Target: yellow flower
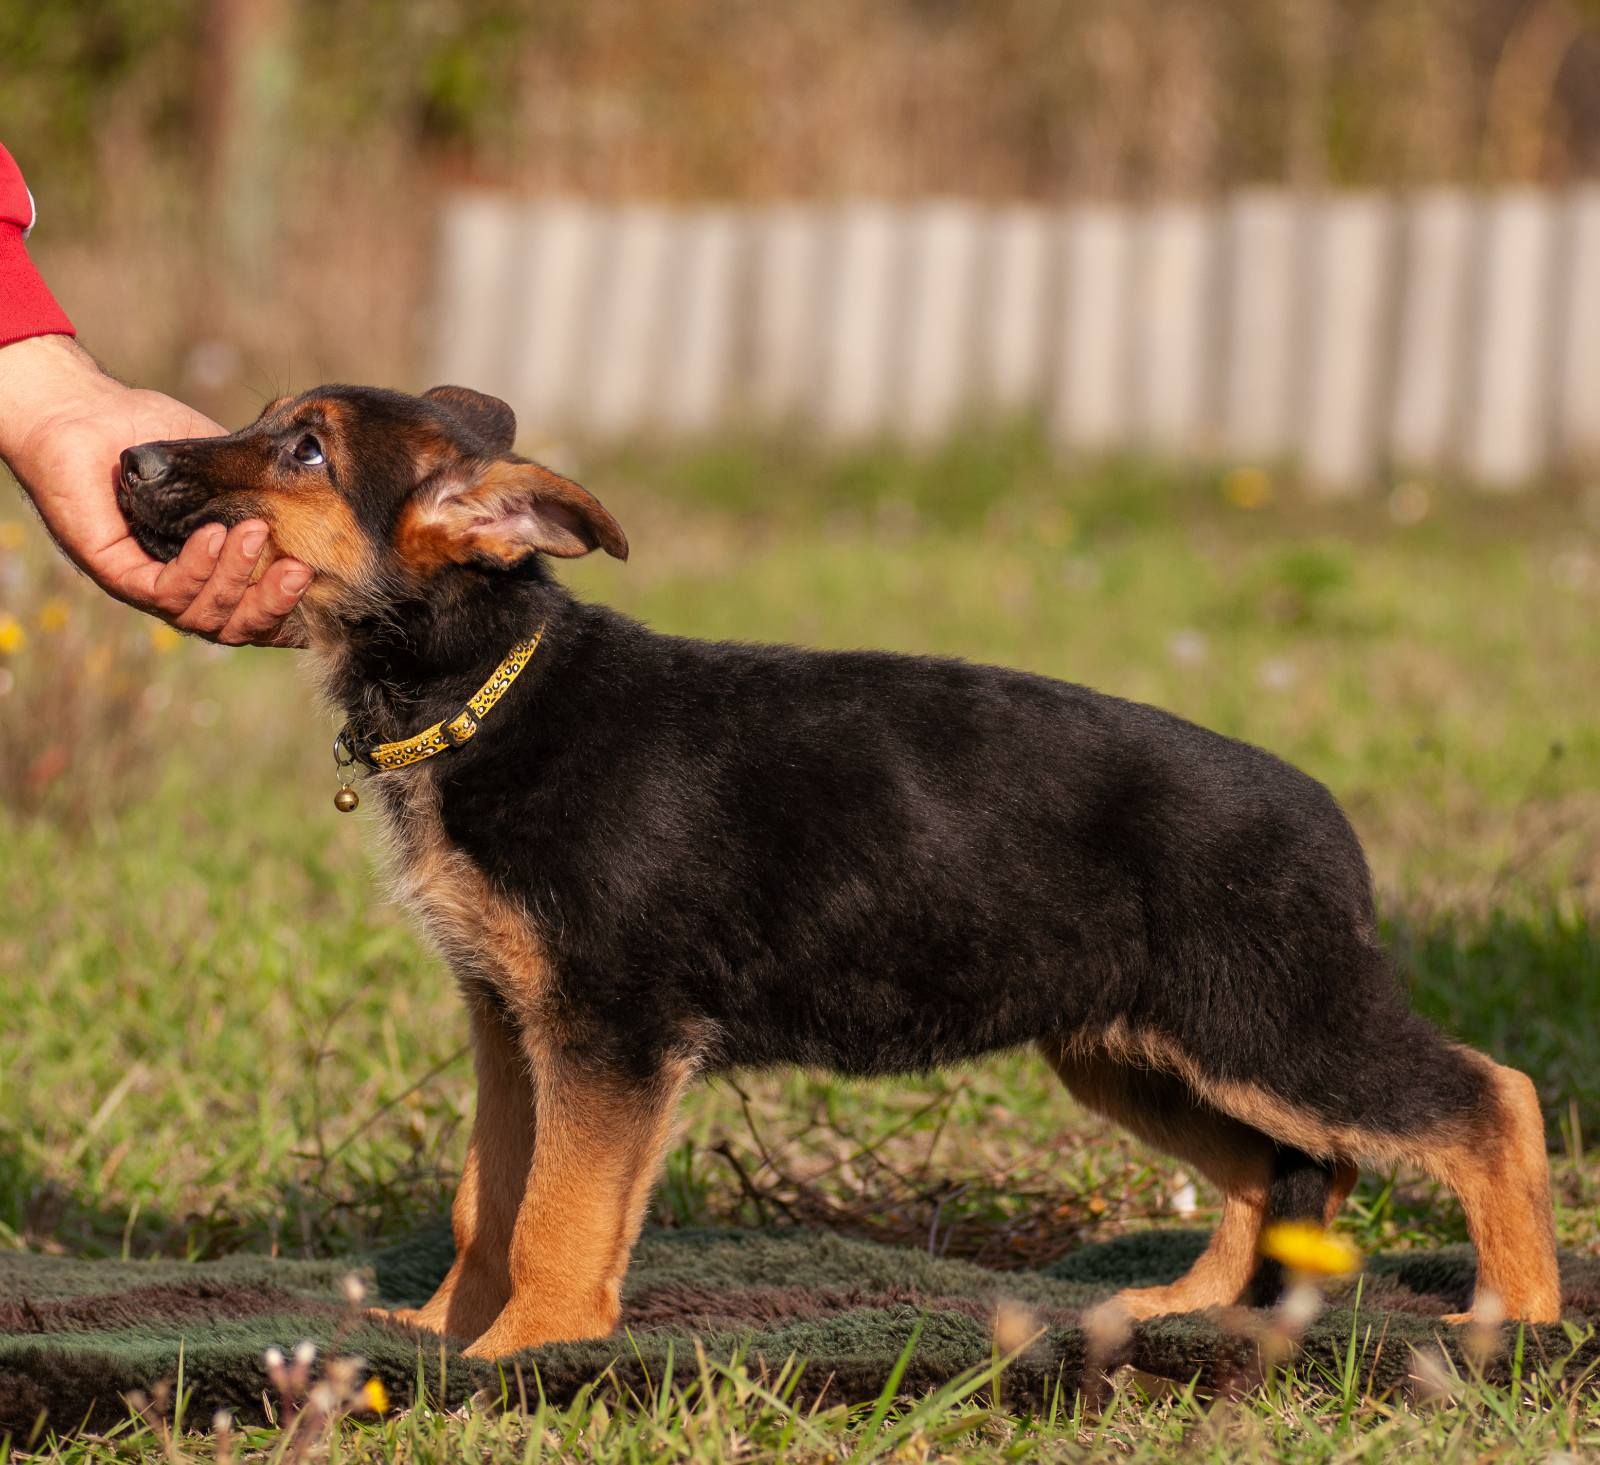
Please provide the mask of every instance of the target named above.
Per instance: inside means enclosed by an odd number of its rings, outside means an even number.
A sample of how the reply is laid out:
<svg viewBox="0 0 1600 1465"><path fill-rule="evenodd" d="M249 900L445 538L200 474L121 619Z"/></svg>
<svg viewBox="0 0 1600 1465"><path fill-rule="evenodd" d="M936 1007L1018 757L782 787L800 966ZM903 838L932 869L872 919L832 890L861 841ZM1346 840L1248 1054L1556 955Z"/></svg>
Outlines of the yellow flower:
<svg viewBox="0 0 1600 1465"><path fill-rule="evenodd" d="M381 1379L375 1376L368 1379L361 1389L360 1398L362 1405L370 1412L381 1414L388 1411L390 1402L384 1385Z"/></svg>
<svg viewBox="0 0 1600 1465"><path fill-rule="evenodd" d="M14 520L0 520L0 550L13 551L20 549L24 541L25 531L22 523Z"/></svg>
<svg viewBox="0 0 1600 1465"><path fill-rule="evenodd" d="M0 655L13 655L21 649L26 640L26 632L16 617L8 613L0 614Z"/></svg>
<svg viewBox="0 0 1600 1465"><path fill-rule="evenodd" d="M69 619L69 607L66 601L58 597L53 597L42 603L37 612L36 622L40 631L46 634L54 634L65 628Z"/></svg>
<svg viewBox="0 0 1600 1465"><path fill-rule="evenodd" d="M1274 488L1272 479L1262 468L1251 466L1240 466L1229 471L1224 477L1222 483L1222 493L1227 502L1237 508L1250 510L1262 508L1272 499Z"/></svg>
<svg viewBox="0 0 1600 1465"><path fill-rule="evenodd" d="M1359 1269L1362 1259L1357 1248L1345 1238L1334 1235L1312 1222L1287 1221L1273 1224L1263 1231L1259 1248L1263 1256L1276 1260L1292 1270L1303 1274L1332 1277L1349 1275Z"/></svg>
<svg viewBox="0 0 1600 1465"><path fill-rule="evenodd" d="M150 628L149 637L151 648L159 654L165 654L176 648L181 642L182 638L179 632L166 624L156 624Z"/></svg>

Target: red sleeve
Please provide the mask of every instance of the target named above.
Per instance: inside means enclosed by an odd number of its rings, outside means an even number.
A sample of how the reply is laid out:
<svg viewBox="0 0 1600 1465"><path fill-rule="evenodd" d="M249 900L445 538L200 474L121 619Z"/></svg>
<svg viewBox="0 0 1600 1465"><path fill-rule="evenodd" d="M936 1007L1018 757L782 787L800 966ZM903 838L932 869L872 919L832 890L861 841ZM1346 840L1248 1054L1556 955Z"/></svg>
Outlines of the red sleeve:
<svg viewBox="0 0 1600 1465"><path fill-rule="evenodd" d="M33 201L12 155L0 144L0 346L31 336L51 334L75 335L75 329L32 264L23 239L35 220Z"/></svg>

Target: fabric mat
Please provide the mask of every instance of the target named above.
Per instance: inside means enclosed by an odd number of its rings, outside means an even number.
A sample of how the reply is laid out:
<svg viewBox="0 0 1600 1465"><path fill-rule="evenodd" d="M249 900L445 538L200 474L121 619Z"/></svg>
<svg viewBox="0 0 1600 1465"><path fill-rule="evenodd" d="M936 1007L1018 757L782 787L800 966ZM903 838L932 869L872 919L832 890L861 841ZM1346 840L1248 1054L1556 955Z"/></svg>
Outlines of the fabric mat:
<svg viewBox="0 0 1600 1465"><path fill-rule="evenodd" d="M422 1380L432 1403L454 1405L483 1389L562 1403L610 1370L615 1388L644 1390L661 1379L670 1354L680 1380L693 1368L695 1338L716 1358L741 1351L750 1365L776 1367L793 1355L806 1362L799 1396L847 1403L875 1397L920 1322L920 1333L901 1388L914 1396L992 1358L994 1305L1005 1298L1030 1308L1046 1334L1007 1370L1003 1386L1007 1407L1024 1409L1087 1377L1083 1311L1123 1286L1157 1284L1181 1275L1205 1243L1203 1233L1154 1230L1079 1249L1045 1270L1002 1272L815 1231L649 1230L636 1248L624 1296L624 1330L612 1339L531 1349L501 1368L462 1356L459 1345L369 1317L342 1300L341 1280L353 1271L365 1279L372 1304L413 1306L426 1298L451 1261L449 1231L439 1229L359 1260L306 1262L237 1256L209 1263L87 1261L28 1254L0 1255L0 1434L26 1441L42 1416L57 1434L107 1427L127 1418L126 1394L178 1378L180 1355L189 1422L204 1424L222 1407L247 1420L263 1418L264 1350L312 1340L323 1354L360 1355L402 1407ZM1475 1270L1470 1250L1451 1249L1370 1257L1357 1308L1354 1284L1341 1285L1302 1341L1301 1371L1340 1370L1354 1325L1362 1354L1361 1375L1378 1392L1405 1384L1416 1349L1439 1345L1458 1358L1462 1339L1437 1319L1466 1306ZM1259 1378L1261 1314L1190 1314L1144 1322L1094 1369L1126 1362L1150 1375L1218 1390ZM1566 1319L1580 1328L1578 1347L1561 1325L1529 1329L1526 1356L1581 1371L1600 1357L1600 1258L1565 1256L1562 1267Z"/></svg>

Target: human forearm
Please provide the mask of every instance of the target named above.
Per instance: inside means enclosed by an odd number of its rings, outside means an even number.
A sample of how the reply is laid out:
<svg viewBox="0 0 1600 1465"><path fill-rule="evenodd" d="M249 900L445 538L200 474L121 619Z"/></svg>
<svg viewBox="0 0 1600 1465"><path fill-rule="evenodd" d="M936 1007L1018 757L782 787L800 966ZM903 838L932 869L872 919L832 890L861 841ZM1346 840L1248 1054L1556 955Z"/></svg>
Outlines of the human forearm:
<svg viewBox="0 0 1600 1465"><path fill-rule="evenodd" d="M108 403L127 389L103 372L91 356L68 335L47 334L17 339L0 346L0 457L13 467L42 426L66 412Z"/></svg>

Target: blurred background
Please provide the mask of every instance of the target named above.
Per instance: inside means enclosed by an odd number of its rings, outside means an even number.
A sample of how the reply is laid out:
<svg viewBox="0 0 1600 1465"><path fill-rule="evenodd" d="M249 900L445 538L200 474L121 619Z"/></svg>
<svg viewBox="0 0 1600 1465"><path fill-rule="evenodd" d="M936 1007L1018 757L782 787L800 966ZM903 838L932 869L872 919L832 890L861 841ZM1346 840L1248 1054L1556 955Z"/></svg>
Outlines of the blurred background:
<svg viewBox="0 0 1600 1465"><path fill-rule="evenodd" d="M679 633L939 652L1022 666L1159 704L1276 750L1333 787L1370 848L1387 933L1425 1010L1537 1079L1558 1155L1563 1242L1600 1245L1593 1137L1600 1132L1600 491L1600 5L1591 0L766 0L493 0L59 0L0 6L0 131L40 201L32 253L99 358L236 426L278 394L338 378L420 389L446 378L502 394L518 408L523 450L579 474L628 528L631 563L563 567L577 589ZM332 813L331 723L290 653L215 651L110 604L62 566L20 503L0 500L0 964L11 996L0 1022L0 1235L19 1245L211 1254L249 1243L317 1252L405 1227L448 1195L472 1103L463 1024L448 979L381 897L364 853L372 831ZM795 1076L702 1095L657 1207L666 1221L749 1215L726 1156L788 1213L926 1239L930 1212L969 1255L1020 1237L1018 1257L1173 1214L1188 1179L1075 1111L1045 1074L1018 1058L894 1093ZM1353 1212L1373 1245L1461 1235L1459 1217L1414 1178L1365 1185Z"/></svg>
<svg viewBox="0 0 1600 1465"><path fill-rule="evenodd" d="M418 383L445 374L508 395L534 431L601 438L798 418L833 434L937 439L974 419L1034 414L1061 448L1283 458L1323 488L1356 490L1392 463L1509 485L1588 464L1600 448L1600 193L1584 186L1600 162L1600 9L1589 0L1010 0L776 5L730 0L387 4L379 0L73 0L8 8L0 29L7 135L46 206L35 247L91 343L126 373L171 383L220 416L239 416L273 388L346 376Z"/></svg>

